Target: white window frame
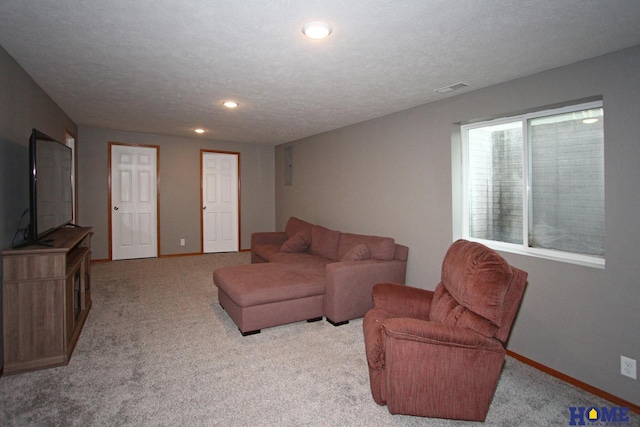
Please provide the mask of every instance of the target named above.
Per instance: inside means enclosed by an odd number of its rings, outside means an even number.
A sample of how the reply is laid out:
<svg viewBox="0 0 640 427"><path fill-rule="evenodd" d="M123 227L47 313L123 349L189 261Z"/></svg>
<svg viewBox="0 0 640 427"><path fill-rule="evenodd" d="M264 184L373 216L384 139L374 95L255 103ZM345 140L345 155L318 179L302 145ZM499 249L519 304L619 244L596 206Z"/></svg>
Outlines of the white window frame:
<svg viewBox="0 0 640 427"><path fill-rule="evenodd" d="M473 241L479 242L493 249L523 255L598 268L605 268L605 257L568 252L556 250L528 247L528 238L530 222L528 213L531 200L531 188L529 184L529 142L527 120L552 115L556 115L603 107L603 101L596 101L557 108L538 111L514 116L510 116L488 121L478 122L461 126L462 183L460 205L462 209L462 238ZM522 244L517 244L469 237L470 224L469 199L469 151L468 130L509 123L516 121L523 121L523 231Z"/></svg>

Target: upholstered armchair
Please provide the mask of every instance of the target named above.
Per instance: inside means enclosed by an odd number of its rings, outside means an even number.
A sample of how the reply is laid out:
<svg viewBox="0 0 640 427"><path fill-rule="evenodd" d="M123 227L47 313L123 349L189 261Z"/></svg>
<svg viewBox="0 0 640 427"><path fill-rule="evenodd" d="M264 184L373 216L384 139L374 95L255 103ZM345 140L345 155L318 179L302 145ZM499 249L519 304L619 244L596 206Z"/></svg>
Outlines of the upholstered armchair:
<svg viewBox="0 0 640 427"><path fill-rule="evenodd" d="M373 308L365 314L363 326L371 389L374 400L381 405L386 405L390 413L478 421L485 420L502 368L505 356L505 344L525 290L527 273L509 265L498 253L478 243L458 239L451 246L443 259L441 281L433 291L389 283L379 283L373 289Z"/></svg>

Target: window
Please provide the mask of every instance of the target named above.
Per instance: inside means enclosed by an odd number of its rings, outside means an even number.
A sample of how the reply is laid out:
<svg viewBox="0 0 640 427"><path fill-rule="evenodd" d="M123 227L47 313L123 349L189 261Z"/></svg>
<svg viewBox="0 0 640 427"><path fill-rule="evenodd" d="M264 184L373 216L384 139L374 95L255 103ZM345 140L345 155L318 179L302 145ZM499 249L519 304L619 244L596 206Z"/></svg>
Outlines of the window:
<svg viewBox="0 0 640 427"><path fill-rule="evenodd" d="M602 102L596 102L462 126L463 192L462 210L463 220L462 229L463 237L479 241L498 249L589 265L604 266L604 142Z"/></svg>

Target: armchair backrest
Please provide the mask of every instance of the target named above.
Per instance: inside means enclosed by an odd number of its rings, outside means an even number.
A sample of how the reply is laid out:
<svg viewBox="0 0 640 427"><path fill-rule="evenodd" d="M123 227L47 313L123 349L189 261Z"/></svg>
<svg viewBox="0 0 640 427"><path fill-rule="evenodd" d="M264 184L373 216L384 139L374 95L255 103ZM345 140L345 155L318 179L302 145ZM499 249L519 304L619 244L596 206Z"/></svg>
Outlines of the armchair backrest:
<svg viewBox="0 0 640 427"><path fill-rule="evenodd" d="M436 288L430 310L429 319L437 322L470 328L486 336L496 338L504 343L508 337L522 298L526 284L527 273L512 266L495 251L479 243L460 239L452 244L443 260L441 282Z"/></svg>

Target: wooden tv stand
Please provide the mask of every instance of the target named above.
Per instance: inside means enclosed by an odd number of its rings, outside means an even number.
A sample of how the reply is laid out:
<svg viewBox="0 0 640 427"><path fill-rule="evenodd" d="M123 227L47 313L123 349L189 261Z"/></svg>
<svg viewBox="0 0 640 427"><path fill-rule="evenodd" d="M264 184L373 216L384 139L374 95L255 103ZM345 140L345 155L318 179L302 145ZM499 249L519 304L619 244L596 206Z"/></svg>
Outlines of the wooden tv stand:
<svg viewBox="0 0 640 427"><path fill-rule="evenodd" d="M64 227L45 237L52 247L33 245L2 252L3 268L3 324L4 374L10 374L68 364L91 306L91 227Z"/></svg>

